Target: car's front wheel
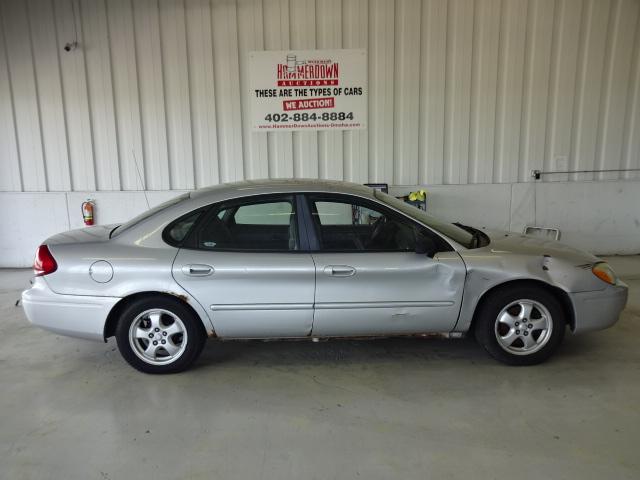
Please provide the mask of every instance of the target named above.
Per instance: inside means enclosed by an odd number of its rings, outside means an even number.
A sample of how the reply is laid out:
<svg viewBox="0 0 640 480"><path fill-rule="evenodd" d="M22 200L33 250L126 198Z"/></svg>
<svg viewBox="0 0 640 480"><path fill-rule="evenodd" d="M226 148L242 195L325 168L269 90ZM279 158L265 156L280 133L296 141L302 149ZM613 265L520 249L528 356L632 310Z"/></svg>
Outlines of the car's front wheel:
<svg viewBox="0 0 640 480"><path fill-rule="evenodd" d="M531 365L540 363L548 359L561 343L566 329L566 320L562 306L556 297L546 290L532 286L516 286L503 288L490 293L481 305L476 318L475 333L477 339L490 355L502 362L512 365Z"/></svg>
<svg viewBox="0 0 640 480"><path fill-rule="evenodd" d="M115 334L120 353L129 364L138 370L147 373L175 373L185 370L197 359L203 348L206 336L200 322L191 311L177 300L161 297L136 299L122 311Z"/></svg>

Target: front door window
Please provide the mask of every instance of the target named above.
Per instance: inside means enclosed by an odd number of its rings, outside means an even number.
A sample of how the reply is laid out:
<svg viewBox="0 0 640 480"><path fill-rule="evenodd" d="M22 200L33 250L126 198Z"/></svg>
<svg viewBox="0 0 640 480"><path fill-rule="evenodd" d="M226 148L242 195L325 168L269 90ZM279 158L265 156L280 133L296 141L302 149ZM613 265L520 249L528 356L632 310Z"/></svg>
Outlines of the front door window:
<svg viewBox="0 0 640 480"><path fill-rule="evenodd" d="M311 199L311 210L320 246L321 251L413 251L415 247L415 226L399 215L380 210L370 205L359 202L355 200Z"/></svg>

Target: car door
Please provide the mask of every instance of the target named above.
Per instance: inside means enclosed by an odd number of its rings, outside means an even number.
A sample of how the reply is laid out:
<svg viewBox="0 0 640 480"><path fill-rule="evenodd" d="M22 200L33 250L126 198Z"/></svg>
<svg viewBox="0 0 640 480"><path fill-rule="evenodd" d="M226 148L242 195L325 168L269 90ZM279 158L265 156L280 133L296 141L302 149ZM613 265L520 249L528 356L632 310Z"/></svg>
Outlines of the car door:
<svg viewBox="0 0 640 480"><path fill-rule="evenodd" d="M298 234L299 229L295 195L269 195L228 202L213 206L194 227L176 256L173 267L174 279L209 311L217 336L233 338L300 337L309 335L312 327L315 275L313 260L308 251L302 249Z"/></svg>
<svg viewBox="0 0 640 480"><path fill-rule="evenodd" d="M316 293L312 336L340 336L402 334L451 331L455 325L460 309L466 269L462 260L449 244L438 235L401 214L370 200L344 195L310 195L306 207L307 227L312 231L312 253L316 269ZM416 254L416 234L428 236L439 252L432 258L425 254Z"/></svg>

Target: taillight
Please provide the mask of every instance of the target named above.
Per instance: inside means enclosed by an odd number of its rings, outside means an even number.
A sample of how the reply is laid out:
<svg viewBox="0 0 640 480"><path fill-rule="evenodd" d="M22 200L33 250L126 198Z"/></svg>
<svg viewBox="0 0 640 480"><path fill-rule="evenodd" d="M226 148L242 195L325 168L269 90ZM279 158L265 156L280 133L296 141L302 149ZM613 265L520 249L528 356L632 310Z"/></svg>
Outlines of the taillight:
<svg viewBox="0 0 640 480"><path fill-rule="evenodd" d="M34 261L33 269L36 276L41 276L49 274L55 272L57 268L57 264L55 260L50 251L46 245L40 245L37 250Z"/></svg>

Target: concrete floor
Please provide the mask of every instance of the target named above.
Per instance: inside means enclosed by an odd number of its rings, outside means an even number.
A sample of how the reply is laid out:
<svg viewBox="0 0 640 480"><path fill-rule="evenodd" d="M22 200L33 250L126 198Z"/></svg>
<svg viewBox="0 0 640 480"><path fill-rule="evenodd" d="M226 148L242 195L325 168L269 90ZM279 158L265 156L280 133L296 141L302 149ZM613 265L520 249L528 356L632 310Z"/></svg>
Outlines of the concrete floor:
<svg viewBox="0 0 640 480"><path fill-rule="evenodd" d="M315 344L283 342L209 343L195 369L175 376L147 376L132 370L120 357L113 341L103 344L60 337L29 326L21 309L13 306L30 273L23 270L0 271L0 389L0 479L103 479L164 478L222 479L429 478L613 479L640 478L640 347L640 257L618 257L611 260L632 288L630 303L618 325L606 331L568 338L555 358L542 366L523 368L506 367L489 359L473 341L397 339L366 342L342 341Z"/></svg>

